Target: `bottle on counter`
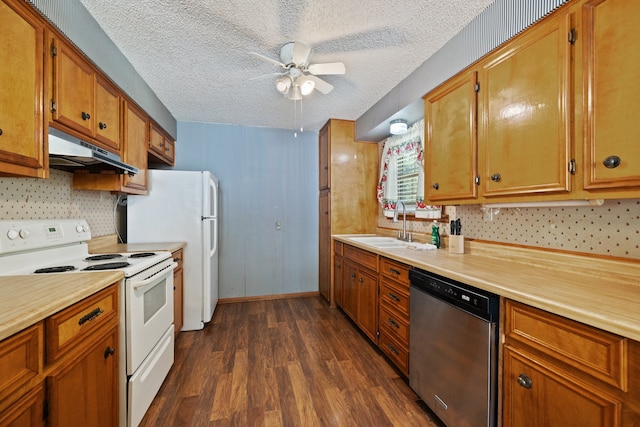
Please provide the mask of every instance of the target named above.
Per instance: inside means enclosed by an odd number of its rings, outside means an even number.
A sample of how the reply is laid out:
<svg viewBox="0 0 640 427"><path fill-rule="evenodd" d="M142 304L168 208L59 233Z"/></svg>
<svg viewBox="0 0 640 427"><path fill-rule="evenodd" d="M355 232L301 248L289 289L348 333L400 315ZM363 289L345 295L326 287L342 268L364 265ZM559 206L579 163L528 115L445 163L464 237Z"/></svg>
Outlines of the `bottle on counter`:
<svg viewBox="0 0 640 427"><path fill-rule="evenodd" d="M434 245L438 248L440 248L440 239L439 226L438 221L434 220L432 225L431 242Z"/></svg>

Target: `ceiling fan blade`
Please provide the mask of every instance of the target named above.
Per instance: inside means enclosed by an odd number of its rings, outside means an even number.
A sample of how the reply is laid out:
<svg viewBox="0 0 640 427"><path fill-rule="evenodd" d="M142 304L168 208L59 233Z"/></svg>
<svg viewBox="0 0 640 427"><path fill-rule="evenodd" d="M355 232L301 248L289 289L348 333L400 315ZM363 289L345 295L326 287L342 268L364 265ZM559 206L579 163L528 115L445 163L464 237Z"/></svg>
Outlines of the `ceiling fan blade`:
<svg viewBox="0 0 640 427"><path fill-rule="evenodd" d="M265 56L255 52L248 52L251 54L263 60L272 64L286 69L286 68L285 64L281 63L281 62Z"/></svg>
<svg viewBox="0 0 640 427"><path fill-rule="evenodd" d="M294 42L292 57L293 63L297 65L307 65L311 51L310 47L302 43L298 42Z"/></svg>
<svg viewBox="0 0 640 427"><path fill-rule="evenodd" d="M327 94L331 92L333 90L334 86L319 78L314 75L307 75L306 77L314 82L315 85L314 88L323 94Z"/></svg>
<svg viewBox="0 0 640 427"><path fill-rule="evenodd" d="M311 74L318 75L332 75L345 74L346 70L344 63L340 62L335 62L331 63L327 63L313 64L309 65L308 70Z"/></svg>
<svg viewBox="0 0 640 427"><path fill-rule="evenodd" d="M276 72L258 76L252 77L248 79L250 80L258 80L267 78L271 78L274 76L281 76L287 74L286 70L285 72L280 73Z"/></svg>

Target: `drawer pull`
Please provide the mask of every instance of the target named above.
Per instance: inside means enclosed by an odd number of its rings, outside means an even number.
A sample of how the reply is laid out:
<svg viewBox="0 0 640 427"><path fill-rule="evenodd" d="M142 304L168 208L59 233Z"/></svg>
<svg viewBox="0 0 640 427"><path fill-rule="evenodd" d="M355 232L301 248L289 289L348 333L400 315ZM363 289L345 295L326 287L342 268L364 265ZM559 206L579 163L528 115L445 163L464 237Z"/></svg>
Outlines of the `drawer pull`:
<svg viewBox="0 0 640 427"><path fill-rule="evenodd" d="M524 374L520 374L517 379L518 384L526 389L531 389L532 385L532 381L528 376Z"/></svg>
<svg viewBox="0 0 640 427"><path fill-rule="evenodd" d="M106 359L110 356L114 355L115 353L115 348L113 347L107 347L104 352L104 358Z"/></svg>
<svg viewBox="0 0 640 427"><path fill-rule="evenodd" d="M397 349L392 345L391 344L387 344L388 349L393 353L397 355L399 355L399 353Z"/></svg>
<svg viewBox="0 0 640 427"><path fill-rule="evenodd" d="M89 321L91 321L98 317L98 316L104 312L100 307L97 307L97 308L93 310L84 316L79 319L78 324L81 325Z"/></svg>
<svg viewBox="0 0 640 427"><path fill-rule="evenodd" d="M107 124L103 122L99 122L99 129L103 130L107 128Z"/></svg>
<svg viewBox="0 0 640 427"><path fill-rule="evenodd" d="M399 329L400 328L399 324L398 324L391 318L389 318L388 321L389 324Z"/></svg>
<svg viewBox="0 0 640 427"><path fill-rule="evenodd" d="M90 114L83 111L81 114L82 120L85 121L90 119Z"/></svg>
<svg viewBox="0 0 640 427"><path fill-rule="evenodd" d="M395 269L391 268L389 268L389 271L394 274L399 275L401 274L401 272Z"/></svg>
<svg viewBox="0 0 640 427"><path fill-rule="evenodd" d="M388 296L392 299L399 302L400 300L400 298L395 295L391 293L388 293Z"/></svg>

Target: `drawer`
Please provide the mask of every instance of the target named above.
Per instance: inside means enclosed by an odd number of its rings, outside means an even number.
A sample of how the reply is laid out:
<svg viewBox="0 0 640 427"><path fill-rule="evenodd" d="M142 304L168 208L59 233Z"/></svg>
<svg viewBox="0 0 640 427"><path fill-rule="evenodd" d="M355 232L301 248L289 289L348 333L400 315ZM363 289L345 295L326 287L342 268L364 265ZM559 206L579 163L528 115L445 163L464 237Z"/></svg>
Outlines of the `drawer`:
<svg viewBox="0 0 640 427"><path fill-rule="evenodd" d="M409 323L406 315L399 315L383 306L382 304L379 319L379 324L381 329L384 328L387 333L406 346L409 344Z"/></svg>
<svg viewBox="0 0 640 427"><path fill-rule="evenodd" d="M348 245L344 245L343 249L344 251L344 257L348 258L356 262L377 272L378 270L378 256L377 254Z"/></svg>
<svg viewBox="0 0 640 427"><path fill-rule="evenodd" d="M50 364L72 349L80 342L105 325L118 324L118 285L115 284L47 318L45 323L46 341L46 363Z"/></svg>
<svg viewBox="0 0 640 427"><path fill-rule="evenodd" d="M341 256L343 255L343 248L344 244L342 242L336 241L334 239L334 255Z"/></svg>
<svg viewBox="0 0 640 427"><path fill-rule="evenodd" d="M511 301L506 301L505 333L507 342L515 347L519 347L516 343L522 343L556 360L567 364L571 367L614 386L624 391L628 389L628 344L626 338L522 304Z"/></svg>
<svg viewBox="0 0 640 427"><path fill-rule="evenodd" d="M379 339L379 347L384 354L408 377L409 359L409 351L391 337L383 330L381 329Z"/></svg>
<svg viewBox="0 0 640 427"><path fill-rule="evenodd" d="M0 402L10 396L16 391L26 384L33 378L38 375L40 371L42 348L43 324L40 322L5 339L0 342Z"/></svg>
<svg viewBox="0 0 640 427"><path fill-rule="evenodd" d="M380 264L380 271L383 275L399 282L406 285L408 289L410 283L408 274L409 270L409 266L387 258L381 257Z"/></svg>
<svg viewBox="0 0 640 427"><path fill-rule="evenodd" d="M386 306L398 311L398 312L409 315L409 302L410 302L408 289L404 290L402 286L386 279L382 279L380 293L380 303L382 307Z"/></svg>

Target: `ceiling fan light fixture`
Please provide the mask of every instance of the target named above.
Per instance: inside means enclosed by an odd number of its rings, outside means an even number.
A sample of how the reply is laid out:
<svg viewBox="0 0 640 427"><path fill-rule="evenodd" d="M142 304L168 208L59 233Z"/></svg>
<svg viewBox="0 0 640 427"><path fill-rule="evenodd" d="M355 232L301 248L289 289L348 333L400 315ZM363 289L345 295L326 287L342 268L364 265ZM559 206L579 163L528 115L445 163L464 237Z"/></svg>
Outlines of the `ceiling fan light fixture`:
<svg viewBox="0 0 640 427"><path fill-rule="evenodd" d="M305 76L301 76L298 81L298 85L300 88L301 95L305 96L310 94L314 89L315 85L315 82L307 77Z"/></svg>
<svg viewBox="0 0 640 427"><path fill-rule="evenodd" d="M407 121L403 119L395 119L390 122L390 133L393 135L397 135L406 133L408 128L407 123Z"/></svg>
<svg viewBox="0 0 640 427"><path fill-rule="evenodd" d="M302 95L300 86L296 84L294 84L288 94L288 98L291 100L297 101L302 99Z"/></svg>
<svg viewBox="0 0 640 427"><path fill-rule="evenodd" d="M290 88L292 83L291 79L288 75L280 77L276 81L276 88L279 92L286 95Z"/></svg>

